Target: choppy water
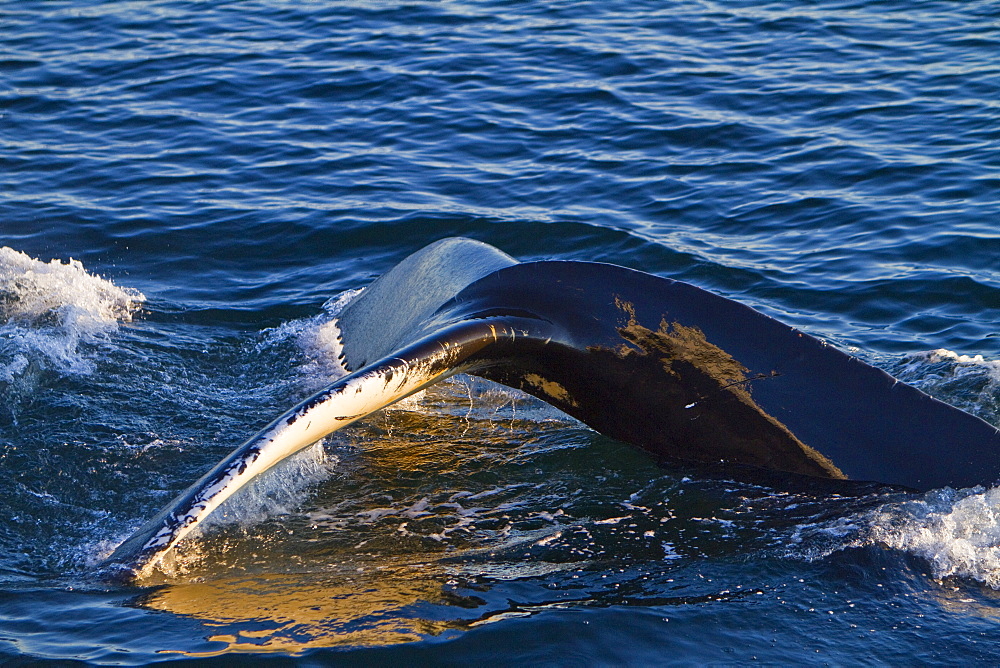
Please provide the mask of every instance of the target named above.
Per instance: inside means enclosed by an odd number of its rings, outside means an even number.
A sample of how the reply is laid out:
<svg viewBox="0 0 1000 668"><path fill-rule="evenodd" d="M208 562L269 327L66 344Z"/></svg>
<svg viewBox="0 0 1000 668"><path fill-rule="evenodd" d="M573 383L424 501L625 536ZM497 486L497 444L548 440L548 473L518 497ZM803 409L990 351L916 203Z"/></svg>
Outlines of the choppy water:
<svg viewBox="0 0 1000 668"><path fill-rule="evenodd" d="M459 379L329 439L274 473L228 509L228 519L178 557L173 576L147 588L119 588L93 579L93 565L136 526L264 423L339 373L329 354L333 297L364 285L410 252L445 235L473 236L521 257L603 260L689 281L755 306L876 364L944 399L1000 425L1000 13L995 2L494 2L105 2L16 0L0 6L0 269L0 661L59 659L130 664L251 652L279 661L435 663L924 663L995 662L1000 646L1000 493L998 489L940 490L921 496L875 491L860 497L824 496L701 478L696 472L658 468L643 454L604 438L533 400L472 379Z"/></svg>

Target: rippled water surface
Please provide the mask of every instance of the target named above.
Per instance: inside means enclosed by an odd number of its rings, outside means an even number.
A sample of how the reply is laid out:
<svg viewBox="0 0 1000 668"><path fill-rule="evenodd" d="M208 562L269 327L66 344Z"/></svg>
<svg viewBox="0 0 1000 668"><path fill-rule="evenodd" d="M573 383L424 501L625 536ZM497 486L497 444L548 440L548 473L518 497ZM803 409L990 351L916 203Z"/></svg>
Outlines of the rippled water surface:
<svg viewBox="0 0 1000 668"><path fill-rule="evenodd" d="M95 564L149 516L277 414L337 376L329 325L337 295L361 287L424 244L454 234L481 239L519 258L602 260L688 281L754 306L843 348L970 412L1000 425L1000 13L995 2L408 2L5 1L0 9L0 661L52 659L131 664L248 654L280 662L446 664L814 663L993 663L1000 649L1000 491L980 488L911 495L876 488L850 497L703 478L697 471L663 467L530 398L462 376L327 439L271 473L233 503L205 535L187 544L157 583L121 588L94 577Z"/></svg>

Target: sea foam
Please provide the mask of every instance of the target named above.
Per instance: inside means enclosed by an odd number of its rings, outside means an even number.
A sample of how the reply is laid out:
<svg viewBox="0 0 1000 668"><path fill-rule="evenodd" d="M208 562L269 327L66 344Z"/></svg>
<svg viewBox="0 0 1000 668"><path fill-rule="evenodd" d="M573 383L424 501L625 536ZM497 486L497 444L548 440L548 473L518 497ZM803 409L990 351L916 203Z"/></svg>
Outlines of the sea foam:
<svg viewBox="0 0 1000 668"><path fill-rule="evenodd" d="M10 248L3 246L0 250L0 381L12 382L33 369L49 369L66 374L86 374L93 371L93 360L81 351L81 346L100 343L122 323L130 320L146 299L138 290L120 287L105 278L88 273L80 262L71 259L66 262L55 259L47 263Z"/></svg>
<svg viewBox="0 0 1000 668"><path fill-rule="evenodd" d="M953 577L977 581L1000 591L1000 487L988 488L974 487L960 490L944 488L913 496L893 492L890 500L873 508L818 522L809 522L798 525L783 542L782 550L787 557L811 560L822 559L845 549L874 548L897 551L925 560L930 576L940 580Z"/></svg>
<svg viewBox="0 0 1000 668"><path fill-rule="evenodd" d="M974 488L959 490L945 489L932 491L917 499L886 505L872 511L867 518L867 529L860 541L903 551L925 559L930 564L934 577L941 578L955 576L977 580L995 589L1000 589L1000 488Z"/></svg>

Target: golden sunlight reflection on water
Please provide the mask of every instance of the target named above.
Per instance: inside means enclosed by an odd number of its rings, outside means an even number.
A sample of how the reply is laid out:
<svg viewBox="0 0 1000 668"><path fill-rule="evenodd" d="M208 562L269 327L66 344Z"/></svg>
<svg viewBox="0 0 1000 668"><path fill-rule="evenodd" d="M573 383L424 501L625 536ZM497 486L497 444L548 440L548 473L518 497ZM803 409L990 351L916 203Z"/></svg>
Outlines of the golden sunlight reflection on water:
<svg viewBox="0 0 1000 668"><path fill-rule="evenodd" d="M383 645L414 641L475 624L484 601L455 587L483 575L499 580L535 577L569 565L496 560L491 556L558 535L558 525L538 517L555 514L552 477L535 468L532 453L565 449L565 427L575 425L529 397L496 388L489 383L459 379L353 429L348 435L350 455L344 455L330 479L317 485L299 510L248 527L227 526L183 545L150 584L155 587L133 602L140 607L191 617L203 622L208 642L221 643L218 649L198 653L183 649L168 650L203 658L235 651L296 653L319 647Z"/></svg>
<svg viewBox="0 0 1000 668"><path fill-rule="evenodd" d="M193 617L203 621L208 629L215 627L206 639L223 644L217 652L187 654L193 656L208 656L234 651L297 653L310 648L324 647L392 644L418 640L425 635L437 635L456 626L457 622L425 619L419 615L419 603L453 604L441 586L446 574L435 563L385 563L354 573L276 573L228 576L209 581L165 585L136 602L143 607Z"/></svg>

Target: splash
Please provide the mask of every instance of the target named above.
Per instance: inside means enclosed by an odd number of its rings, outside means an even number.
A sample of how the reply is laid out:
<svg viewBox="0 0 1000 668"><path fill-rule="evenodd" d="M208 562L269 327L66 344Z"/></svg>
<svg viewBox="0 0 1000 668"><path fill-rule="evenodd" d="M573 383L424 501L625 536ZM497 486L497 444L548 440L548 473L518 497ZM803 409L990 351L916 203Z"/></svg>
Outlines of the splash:
<svg viewBox="0 0 1000 668"><path fill-rule="evenodd" d="M350 373L344 363L342 335L336 319L345 306L362 292L364 288L348 289L330 298L323 305L322 312L312 317L290 321L265 332L264 340L258 347L258 351L268 348L279 348L286 344L292 344L300 358L296 375L301 391L315 392ZM387 409L419 409L425 391L421 391L402 400Z"/></svg>
<svg viewBox="0 0 1000 668"><path fill-rule="evenodd" d="M342 349L341 335L337 322L337 316L347 303L361 292L364 288L345 291L327 301L323 306L322 312L316 316L290 321L264 332L264 339L257 347L259 353L267 348L279 348L286 344L291 344L302 358L298 366L297 375L305 386L302 391L315 391L348 374L342 360Z"/></svg>
<svg viewBox="0 0 1000 668"><path fill-rule="evenodd" d="M88 273L80 262L71 259L65 263L57 259L46 263L4 246L0 251L0 381L11 383L44 369L50 369L62 374L90 374L94 369L92 359L81 351L81 346L99 344L123 322L129 322L146 298L137 290L118 287L108 280Z"/></svg>
<svg viewBox="0 0 1000 668"><path fill-rule="evenodd" d="M204 531L209 531L216 527L232 524L238 524L244 527L251 526L273 517L293 513L302 501L307 489L327 479L335 469L339 460L336 456L327 454L322 440L286 459L256 479L244 489L221 505L218 510L204 524Z"/></svg>
<svg viewBox="0 0 1000 668"><path fill-rule="evenodd" d="M874 547L898 551L923 559L929 566L931 575L937 579L955 577L977 581L1000 591L1000 487L989 488L975 487L959 490L943 488L916 497L893 493L890 500L870 509L816 522L807 522L797 525L784 543L783 550L786 557L819 560L846 549Z"/></svg>
<svg viewBox="0 0 1000 668"><path fill-rule="evenodd" d="M1000 589L1000 488L971 488L964 490L943 489L931 492L918 499L884 506L873 511L867 519L868 528L863 542L899 550L921 557L930 563L934 576L938 579L955 576L977 580L994 589Z"/></svg>

